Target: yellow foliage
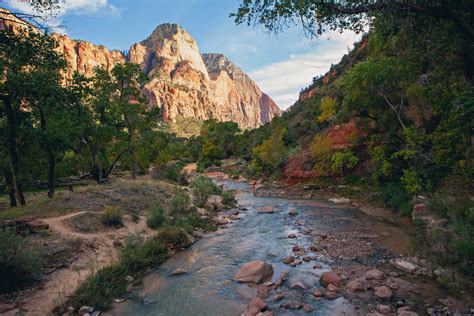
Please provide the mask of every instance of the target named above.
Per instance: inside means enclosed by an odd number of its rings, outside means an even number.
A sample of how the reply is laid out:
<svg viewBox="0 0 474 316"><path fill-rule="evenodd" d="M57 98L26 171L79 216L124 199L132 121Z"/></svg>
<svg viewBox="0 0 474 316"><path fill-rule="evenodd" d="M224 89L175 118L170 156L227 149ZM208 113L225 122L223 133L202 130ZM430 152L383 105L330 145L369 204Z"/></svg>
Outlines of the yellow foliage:
<svg viewBox="0 0 474 316"><path fill-rule="evenodd" d="M327 175L331 170L331 160L333 152L332 147L332 142L329 137L318 134L315 137L310 147L313 154L314 160L314 170L320 175Z"/></svg>
<svg viewBox="0 0 474 316"><path fill-rule="evenodd" d="M286 149L283 141L283 137L286 131L284 128L274 134L269 138L254 148L253 153L263 164L277 168L280 163L285 159L286 153Z"/></svg>
<svg viewBox="0 0 474 316"><path fill-rule="evenodd" d="M320 108L322 112L321 113L317 118L317 122L322 123L327 121L336 114L335 105L336 105L336 101L334 98L330 97L323 97L321 100Z"/></svg>

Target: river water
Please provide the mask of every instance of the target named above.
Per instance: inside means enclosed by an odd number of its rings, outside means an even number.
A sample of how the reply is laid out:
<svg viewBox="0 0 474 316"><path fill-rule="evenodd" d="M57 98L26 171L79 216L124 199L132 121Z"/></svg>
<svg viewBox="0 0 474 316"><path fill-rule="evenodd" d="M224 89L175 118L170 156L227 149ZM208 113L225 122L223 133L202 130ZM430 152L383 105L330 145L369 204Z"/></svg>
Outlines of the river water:
<svg viewBox="0 0 474 316"><path fill-rule="evenodd" d="M311 290L320 286L318 282L320 275L330 269L329 265L332 259L316 253L308 253L308 255L316 256L316 260L293 267L283 264L281 259L292 254L292 247L297 244L307 248L311 245L311 238L320 231L328 231L328 225L337 225L339 229L351 229L352 222L373 220L356 209L349 206L338 206L328 202L313 200L258 197L249 191L246 183L224 182L226 189L238 190L237 198L240 206L247 209L239 214L242 219L234 221L229 227L207 235L187 250L176 254L145 278L143 288L115 309L115 315L241 315L250 301L256 294L256 290L248 285L233 281L233 276L242 264L254 260L264 260L272 263L275 272L272 280L277 280L284 270L289 271L287 279L281 289L285 294L285 299L273 303L273 291L267 301L270 309L277 315L365 315L365 311L357 309L342 296L334 300L321 299L317 300L312 297ZM309 304L315 310L310 313L300 310L278 310L280 303L295 301ZM304 234L301 226L297 226L296 221L311 221L312 234ZM263 206L271 206L275 209L273 214L260 214L256 209ZM300 280L308 289L290 289L290 284ZM169 274L177 268L185 269L189 273L175 276ZM296 208L300 213L296 216L288 216L289 208ZM289 233L296 233L297 239L288 238ZM313 269L314 264L320 264L323 269ZM327 220L329 213L331 221Z"/></svg>

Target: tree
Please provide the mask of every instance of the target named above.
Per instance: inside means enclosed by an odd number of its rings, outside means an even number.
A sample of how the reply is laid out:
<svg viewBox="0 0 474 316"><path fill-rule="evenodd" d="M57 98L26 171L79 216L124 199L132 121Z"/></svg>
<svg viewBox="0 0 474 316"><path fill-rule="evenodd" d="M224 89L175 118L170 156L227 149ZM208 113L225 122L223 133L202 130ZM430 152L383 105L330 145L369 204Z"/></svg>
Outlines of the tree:
<svg viewBox="0 0 474 316"><path fill-rule="evenodd" d="M336 106L336 101L334 98L330 97L323 97L321 100L320 107L321 113L318 115L317 120L320 124L327 121L331 119L336 113L335 104Z"/></svg>
<svg viewBox="0 0 474 316"><path fill-rule="evenodd" d="M136 150L141 132L152 124L154 120L147 118L151 115L156 117L158 113L155 111L148 111L146 108L146 98L141 94L141 90L148 79L137 64L127 63L116 65L112 70L112 77L114 85L114 92L112 96L112 110L117 121L118 133L119 138L118 146L128 153L128 159L130 166L133 180L136 178L137 169L136 158ZM126 131L126 135L120 133L123 127ZM119 155L123 152L120 148Z"/></svg>
<svg viewBox="0 0 474 316"><path fill-rule="evenodd" d="M54 51L56 44L53 39L40 33L29 30L14 30L8 28L0 32L0 68L2 72L2 79L0 83L0 98L2 106L1 110L5 115L7 123L6 141L12 170L12 177L19 205L26 205L21 178L21 169L18 148L20 137L19 132L20 128L32 128L33 124L32 110L37 109L40 116L39 122L43 127L43 131L47 130L45 117L41 117L43 107L50 103L46 101L48 93L53 92L48 89L58 89L60 77L59 72L66 64ZM56 90L52 95L57 95Z"/></svg>
<svg viewBox="0 0 474 316"><path fill-rule="evenodd" d="M276 132L267 139L263 141L260 145L256 146L253 151L254 157L257 163L261 164L275 171L283 164L286 158L286 148L284 143L283 138L286 132L286 128L282 128Z"/></svg>
<svg viewBox="0 0 474 316"><path fill-rule="evenodd" d="M328 30L343 30L348 29L360 32L375 18L384 15L398 16L402 15L425 16L452 22L467 39L474 42L474 13L474 8L471 1L443 0L407 0L346 1L294 0L242 0L236 13L231 14L237 24L247 22L247 24L260 24L271 31L280 31L285 27L300 23L306 31L313 35L320 35Z"/></svg>
<svg viewBox="0 0 474 316"><path fill-rule="evenodd" d="M205 168L217 162L222 159L230 157L236 153L239 137L238 135L240 131L237 123L233 122L219 122L212 119L204 122L202 126L200 135L203 143L198 162L201 168Z"/></svg>

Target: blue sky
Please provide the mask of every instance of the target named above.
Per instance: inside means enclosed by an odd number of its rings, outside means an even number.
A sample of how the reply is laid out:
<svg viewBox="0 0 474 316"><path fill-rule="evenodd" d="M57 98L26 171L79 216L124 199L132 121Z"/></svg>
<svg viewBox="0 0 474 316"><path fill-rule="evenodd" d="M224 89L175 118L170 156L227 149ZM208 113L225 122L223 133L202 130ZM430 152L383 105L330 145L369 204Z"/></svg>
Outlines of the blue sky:
<svg viewBox="0 0 474 316"><path fill-rule="evenodd" d="M270 34L261 28L249 27L245 25L235 25L229 14L238 8L239 0L63 0L62 8L52 25L61 25L55 29L73 38L85 40L98 44L102 44L111 49L127 50L133 43L143 40L161 23L177 23L187 30L196 40L201 52L212 52L225 54L254 79L263 91L267 93L284 109L296 101L299 91L311 82L312 77L325 73L332 63L337 63L359 37L349 31L342 34L334 33L312 41L307 38L298 26L277 35ZM17 10L28 11L26 5L16 0L0 0L0 4Z"/></svg>

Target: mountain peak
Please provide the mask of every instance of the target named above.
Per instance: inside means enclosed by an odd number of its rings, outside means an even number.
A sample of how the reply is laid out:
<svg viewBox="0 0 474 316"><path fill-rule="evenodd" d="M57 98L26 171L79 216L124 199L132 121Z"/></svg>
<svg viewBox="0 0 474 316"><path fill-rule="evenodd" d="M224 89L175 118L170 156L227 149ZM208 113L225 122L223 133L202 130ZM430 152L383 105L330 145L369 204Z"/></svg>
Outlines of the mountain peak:
<svg viewBox="0 0 474 316"><path fill-rule="evenodd" d="M221 71L226 71L232 79L239 79L244 80L248 78L250 80L247 75L228 58L224 55L219 53L203 53L202 57L210 76L218 76Z"/></svg>

